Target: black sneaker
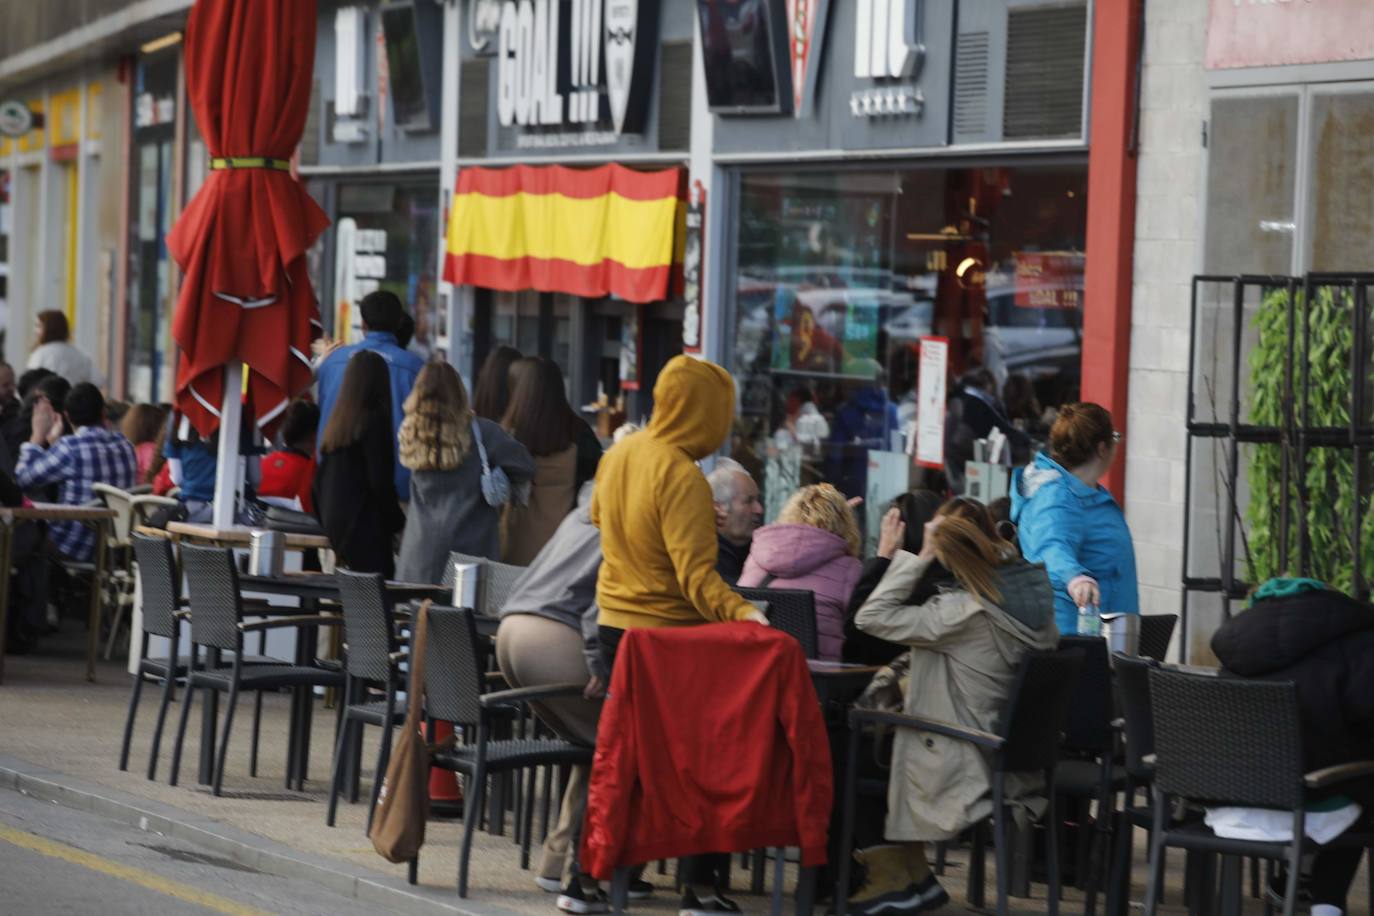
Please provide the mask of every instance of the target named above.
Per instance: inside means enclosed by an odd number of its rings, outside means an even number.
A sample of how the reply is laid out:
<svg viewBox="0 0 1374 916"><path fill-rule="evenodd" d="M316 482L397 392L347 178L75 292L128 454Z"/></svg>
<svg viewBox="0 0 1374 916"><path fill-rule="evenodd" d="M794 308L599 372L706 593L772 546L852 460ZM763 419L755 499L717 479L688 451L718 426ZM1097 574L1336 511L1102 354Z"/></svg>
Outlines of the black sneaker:
<svg viewBox="0 0 1374 916"><path fill-rule="evenodd" d="M609 897L599 887L585 888L578 879L573 879L563 890L555 904L560 911L581 916L585 914L597 914L610 912Z"/></svg>
<svg viewBox="0 0 1374 916"><path fill-rule="evenodd" d="M1287 877L1285 868L1276 868L1266 885L1265 895L1271 904L1280 908L1284 905ZM1299 873L1296 905L1308 906L1312 901L1309 876Z"/></svg>
<svg viewBox="0 0 1374 916"><path fill-rule="evenodd" d="M712 914L736 914L741 913L739 906L734 902L717 892L699 897L690 886L684 891L678 916L712 916Z"/></svg>
<svg viewBox="0 0 1374 916"><path fill-rule="evenodd" d="M847 910L855 916L878 916L883 913L892 916L909 916L913 914L935 910L947 904L951 898L932 873L927 879L902 892L883 895L859 905L851 905Z"/></svg>
<svg viewBox="0 0 1374 916"><path fill-rule="evenodd" d="M629 900L642 900L652 897L655 889L653 884L643 879L632 879L629 883L627 896Z"/></svg>

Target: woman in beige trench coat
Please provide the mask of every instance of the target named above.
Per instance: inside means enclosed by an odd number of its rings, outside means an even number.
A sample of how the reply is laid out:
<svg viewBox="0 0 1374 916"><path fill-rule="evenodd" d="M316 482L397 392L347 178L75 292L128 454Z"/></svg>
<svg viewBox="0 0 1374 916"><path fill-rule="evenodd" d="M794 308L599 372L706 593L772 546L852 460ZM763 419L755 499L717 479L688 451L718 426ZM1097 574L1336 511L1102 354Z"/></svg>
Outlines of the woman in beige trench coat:
<svg viewBox="0 0 1374 916"><path fill-rule="evenodd" d="M1023 653L1054 648L1058 639L1051 586L1043 567L1027 565L1006 542L990 540L977 524L958 517L938 517L927 526L921 555L898 550L886 575L855 617L857 629L887 641L910 646L910 678L903 705L906 712L986 731L995 731ZM866 882L851 900L851 912L909 914L937 907L949 899L925 862L924 842L952 839L991 812L989 765L982 752L971 744L932 734L899 729L894 738L885 838L889 843L855 853L866 869ZM928 566L937 559L958 582L917 607L905 603ZM902 522L891 514L883 521L883 541L902 543ZM1008 796L1013 799L1033 785L1008 779Z"/></svg>

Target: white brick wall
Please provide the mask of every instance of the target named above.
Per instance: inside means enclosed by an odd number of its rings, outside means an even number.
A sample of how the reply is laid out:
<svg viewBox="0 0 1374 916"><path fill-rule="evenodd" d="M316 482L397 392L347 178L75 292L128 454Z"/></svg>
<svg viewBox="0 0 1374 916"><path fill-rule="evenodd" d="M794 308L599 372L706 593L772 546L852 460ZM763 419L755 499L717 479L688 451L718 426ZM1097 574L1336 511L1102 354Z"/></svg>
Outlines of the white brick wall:
<svg viewBox="0 0 1374 916"><path fill-rule="evenodd" d="M1194 0L1153 0L1145 5L1145 39L1139 152L1128 412L1126 510L1136 547L1142 607L1146 613L1176 613L1181 605L1185 423L1189 335L1189 284L1199 262L1201 219L1199 199L1204 157L1200 134L1207 103L1203 60L1208 4Z"/></svg>

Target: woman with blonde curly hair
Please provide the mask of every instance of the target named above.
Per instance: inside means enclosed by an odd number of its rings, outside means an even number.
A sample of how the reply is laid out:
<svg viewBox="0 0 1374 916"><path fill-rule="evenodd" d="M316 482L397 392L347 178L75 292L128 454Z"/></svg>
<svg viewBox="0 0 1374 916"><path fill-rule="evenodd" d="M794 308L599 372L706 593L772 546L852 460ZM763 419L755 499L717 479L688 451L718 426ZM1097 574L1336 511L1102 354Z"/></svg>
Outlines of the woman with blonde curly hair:
<svg viewBox="0 0 1374 916"><path fill-rule="evenodd" d="M860 556L862 541L853 511L843 495L828 483L804 487L788 500L775 523L757 530L739 582L740 587L766 587L808 590L814 592L820 655L821 659L840 660L847 606L862 571Z"/></svg>
<svg viewBox="0 0 1374 916"><path fill-rule="evenodd" d="M482 460L474 437L480 435L491 468L503 468L513 485L531 479L535 467L528 451L494 422L474 416L464 384L454 368L447 363L431 362L422 369L404 406L405 416L399 431L399 460L412 471L409 500L397 574L402 581L437 583L442 580L449 553L456 552L500 560L500 509L486 504L481 489Z"/></svg>

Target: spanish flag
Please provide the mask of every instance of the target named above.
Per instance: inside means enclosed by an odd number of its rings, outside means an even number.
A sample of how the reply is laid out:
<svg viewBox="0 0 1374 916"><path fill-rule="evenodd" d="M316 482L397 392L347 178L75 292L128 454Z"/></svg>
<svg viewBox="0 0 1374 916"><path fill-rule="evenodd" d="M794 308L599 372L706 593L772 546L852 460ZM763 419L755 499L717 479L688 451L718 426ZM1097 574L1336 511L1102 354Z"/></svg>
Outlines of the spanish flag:
<svg viewBox="0 0 1374 916"><path fill-rule="evenodd" d="M520 165L505 169L465 168L460 172L447 232L445 279L453 283L510 291L529 289L595 298L610 295L642 304L668 298L683 180L681 168L644 172L612 164L591 169Z"/></svg>

